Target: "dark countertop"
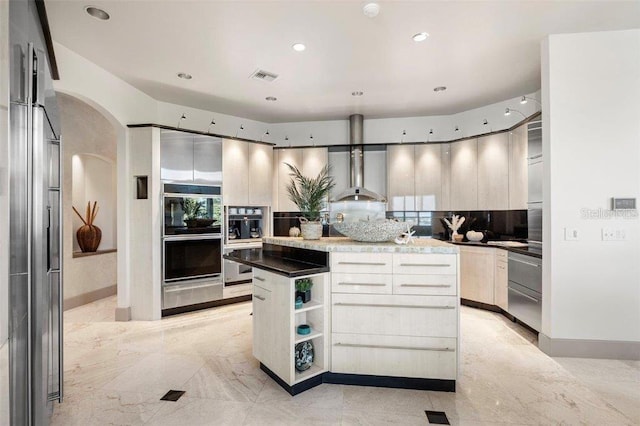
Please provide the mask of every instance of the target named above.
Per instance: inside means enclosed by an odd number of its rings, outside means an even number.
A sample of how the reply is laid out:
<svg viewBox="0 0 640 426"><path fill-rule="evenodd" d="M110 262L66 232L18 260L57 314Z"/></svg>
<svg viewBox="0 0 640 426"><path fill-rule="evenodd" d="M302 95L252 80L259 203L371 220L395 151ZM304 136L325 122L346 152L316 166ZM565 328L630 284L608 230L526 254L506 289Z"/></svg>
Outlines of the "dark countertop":
<svg viewBox="0 0 640 426"><path fill-rule="evenodd" d="M283 256L279 253L258 248L252 249L239 249L223 256L223 258L253 267L289 277L296 277L319 273L329 272L328 263L322 264L306 262Z"/></svg>
<svg viewBox="0 0 640 426"><path fill-rule="evenodd" d="M497 248L520 254L526 255L538 258L542 258L542 252L541 248L536 247L532 246L524 247L507 247L495 245L490 245L483 242L478 242L466 241L464 242L451 242L451 244L463 246L473 246L482 247Z"/></svg>

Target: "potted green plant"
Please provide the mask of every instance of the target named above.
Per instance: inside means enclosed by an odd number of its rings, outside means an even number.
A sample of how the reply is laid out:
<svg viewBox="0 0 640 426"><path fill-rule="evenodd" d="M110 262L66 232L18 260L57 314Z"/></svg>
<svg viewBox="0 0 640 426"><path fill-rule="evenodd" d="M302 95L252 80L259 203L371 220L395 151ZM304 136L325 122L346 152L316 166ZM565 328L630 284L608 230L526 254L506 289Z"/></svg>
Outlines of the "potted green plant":
<svg viewBox="0 0 640 426"><path fill-rule="evenodd" d="M295 293L296 298L300 297L303 303L308 303L311 299L311 289L313 285L313 282L311 278L300 278L295 281L296 295Z"/></svg>
<svg viewBox="0 0 640 426"><path fill-rule="evenodd" d="M320 212L324 206L329 193L335 184L333 179L329 174L330 168L326 164L315 178L310 178L303 175L298 168L288 163L285 163L290 170L291 181L287 187L289 199L299 208L302 215L300 219L301 223L301 233L303 238L312 240L319 239L322 234L322 225L320 222Z"/></svg>
<svg viewBox="0 0 640 426"><path fill-rule="evenodd" d="M198 225L198 220L202 215L204 211L204 202L198 201L193 198L185 198L183 202L181 203L184 214L184 221L187 227L194 227Z"/></svg>

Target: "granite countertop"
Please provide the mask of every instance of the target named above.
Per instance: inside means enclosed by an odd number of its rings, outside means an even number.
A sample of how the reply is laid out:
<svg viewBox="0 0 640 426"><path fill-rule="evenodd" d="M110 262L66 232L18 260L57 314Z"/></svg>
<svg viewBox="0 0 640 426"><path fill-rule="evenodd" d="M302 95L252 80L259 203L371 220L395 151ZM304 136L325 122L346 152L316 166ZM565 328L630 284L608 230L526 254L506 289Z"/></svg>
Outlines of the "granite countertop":
<svg viewBox="0 0 640 426"><path fill-rule="evenodd" d="M305 240L300 237L264 237L262 242L270 244L312 250L326 252L359 252L382 253L422 253L455 254L459 253L459 249L454 245L435 239L415 239L413 243L406 245L399 245L392 242L371 243L357 242L345 237L324 237L318 240Z"/></svg>
<svg viewBox="0 0 640 426"><path fill-rule="evenodd" d="M247 249L237 249L223 256L222 258L289 277L295 277L320 273L329 272L328 262L317 263L305 262L260 248L251 248Z"/></svg>

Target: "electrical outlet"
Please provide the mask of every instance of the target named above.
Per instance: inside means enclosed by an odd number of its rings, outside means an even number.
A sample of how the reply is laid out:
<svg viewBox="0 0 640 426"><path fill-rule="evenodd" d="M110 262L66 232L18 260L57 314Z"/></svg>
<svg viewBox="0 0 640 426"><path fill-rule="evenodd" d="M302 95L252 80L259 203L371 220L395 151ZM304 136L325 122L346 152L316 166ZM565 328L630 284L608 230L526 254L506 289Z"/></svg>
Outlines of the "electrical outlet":
<svg viewBox="0 0 640 426"><path fill-rule="evenodd" d="M577 228L566 228L564 229L565 235L565 240L568 241L578 241L579 239L579 233Z"/></svg>
<svg viewBox="0 0 640 426"><path fill-rule="evenodd" d="M602 228L602 241L625 241L627 237L625 229L607 228Z"/></svg>

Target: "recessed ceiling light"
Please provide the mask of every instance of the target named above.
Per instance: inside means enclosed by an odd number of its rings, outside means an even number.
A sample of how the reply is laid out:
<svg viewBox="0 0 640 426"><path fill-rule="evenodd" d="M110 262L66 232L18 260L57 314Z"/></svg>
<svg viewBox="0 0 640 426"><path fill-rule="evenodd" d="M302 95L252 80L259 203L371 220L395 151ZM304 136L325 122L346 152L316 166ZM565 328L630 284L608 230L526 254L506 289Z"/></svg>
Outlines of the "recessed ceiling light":
<svg viewBox="0 0 640 426"><path fill-rule="evenodd" d="M445 86L438 86L433 89L434 92L441 92L446 90L448 88Z"/></svg>
<svg viewBox="0 0 640 426"><path fill-rule="evenodd" d="M277 99L277 98L273 96L269 96L265 98L268 101L276 101Z"/></svg>
<svg viewBox="0 0 640 426"><path fill-rule="evenodd" d="M306 48L306 46L304 44L300 43L294 43L292 47L295 51L300 52L304 51Z"/></svg>
<svg viewBox="0 0 640 426"><path fill-rule="evenodd" d="M110 15L105 11L99 8L92 6L85 6L85 11L91 16L97 19L104 20L108 20L110 19Z"/></svg>
<svg viewBox="0 0 640 426"><path fill-rule="evenodd" d="M417 42L420 42L426 40L429 36L430 35L426 32L421 32L412 36L412 39Z"/></svg>
<svg viewBox="0 0 640 426"><path fill-rule="evenodd" d="M181 72L177 74L178 77L182 79L188 80L192 79L192 76L190 74L182 72Z"/></svg>
<svg viewBox="0 0 640 426"><path fill-rule="evenodd" d="M361 91L354 91L353 93L352 91L352 96L358 97L363 95L365 93Z"/></svg>

